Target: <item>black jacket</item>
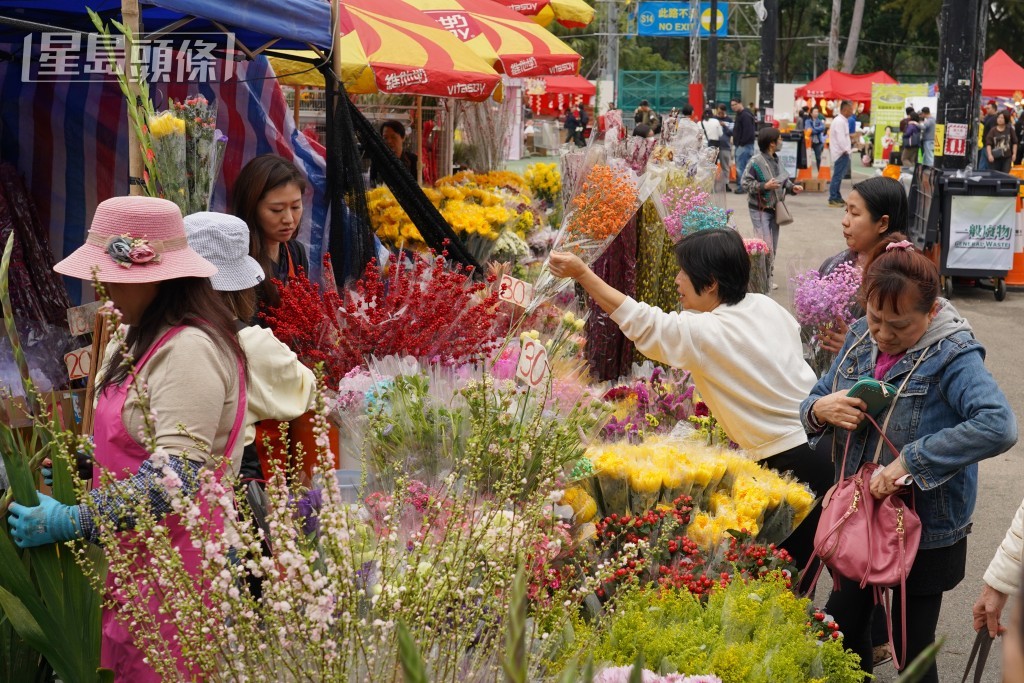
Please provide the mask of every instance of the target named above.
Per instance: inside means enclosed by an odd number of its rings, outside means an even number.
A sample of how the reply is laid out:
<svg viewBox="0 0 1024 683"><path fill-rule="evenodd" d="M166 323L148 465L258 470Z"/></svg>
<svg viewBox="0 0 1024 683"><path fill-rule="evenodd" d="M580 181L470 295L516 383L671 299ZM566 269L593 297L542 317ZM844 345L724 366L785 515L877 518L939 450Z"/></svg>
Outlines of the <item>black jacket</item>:
<svg viewBox="0 0 1024 683"><path fill-rule="evenodd" d="M732 138L734 146L739 147L754 144L756 139L755 121L753 115L749 110L745 108L737 113L734 125Z"/></svg>

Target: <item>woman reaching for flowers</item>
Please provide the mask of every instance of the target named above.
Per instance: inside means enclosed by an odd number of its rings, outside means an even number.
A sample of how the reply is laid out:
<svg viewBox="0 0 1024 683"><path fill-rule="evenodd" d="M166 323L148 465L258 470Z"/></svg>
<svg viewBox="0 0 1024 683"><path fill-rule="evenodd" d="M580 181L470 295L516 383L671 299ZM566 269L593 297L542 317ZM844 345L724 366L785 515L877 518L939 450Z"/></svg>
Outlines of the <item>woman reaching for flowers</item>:
<svg viewBox="0 0 1024 683"><path fill-rule="evenodd" d="M550 256L550 271L557 277L569 277L577 281L647 357L691 372L696 388L730 438L767 466L779 472L790 471L819 497L833 484L833 465L810 449L800 421L799 404L815 382L814 374L803 359L798 324L784 308L767 296L746 293L751 262L739 234L729 229L709 229L684 237L675 247L680 270L675 280L684 312L670 314L632 299L601 280L576 255L555 252ZM783 544L799 565L810 560L820 509L816 508Z"/></svg>
<svg viewBox="0 0 1024 683"><path fill-rule="evenodd" d="M946 301L938 298L939 274L934 264L896 233L876 245L865 271L862 296L867 315L852 325L838 357L801 405L801 417L813 441L831 440L834 450L848 448L844 477L852 476L866 460L876 458L885 468L869 482L872 496L881 499L900 491L908 474L922 528L920 548L906 579L906 596L894 588L893 605L906 601L906 624L901 623L901 609L892 609L893 633L906 632L905 653L902 638L895 638L897 661L911 661L934 640L943 593L954 588L965 576L966 540L977 495L978 462L1007 451L1017 440L1017 423L1002 391L984 365L985 348L976 340L970 326ZM860 655L863 671L872 672L871 617L874 606L873 586L860 589L858 581L840 577L839 586L831 595L825 610L834 616L845 635L847 645ZM863 401L846 394L864 376L900 386L881 424L899 453L896 459L882 443L875 428L857 429L865 417ZM920 681L939 681L934 664Z"/></svg>
<svg viewBox="0 0 1024 683"><path fill-rule="evenodd" d="M128 554L139 563L161 562L131 538L138 506L145 506L163 525L187 572L199 572L204 551L193 546L191 535L171 509L170 488L180 488L184 496L195 497L204 467L220 475L240 461L246 400L246 364L230 313L208 281L217 268L189 248L178 206L161 198L119 197L103 201L97 208L85 244L54 267L58 273L87 280L97 276L127 325L123 347L110 346L96 386L93 487L83 504L68 506L40 493L38 506L11 505L8 521L14 541L23 548L83 538L96 542L104 532L116 531ZM138 587L171 650L178 654L172 637L176 629L157 612L156 588L135 580L130 569L114 564L107 575L107 601L102 617L101 665L115 671L115 681L146 683L161 680L134 645L132 631L116 617L131 618L131 609L112 607L129 599L116 586L129 582ZM202 501L199 506L210 533L218 534L223 520ZM140 442L144 433L157 445L154 454ZM104 482L100 472L108 472L116 481ZM182 676L190 677L179 660Z"/></svg>

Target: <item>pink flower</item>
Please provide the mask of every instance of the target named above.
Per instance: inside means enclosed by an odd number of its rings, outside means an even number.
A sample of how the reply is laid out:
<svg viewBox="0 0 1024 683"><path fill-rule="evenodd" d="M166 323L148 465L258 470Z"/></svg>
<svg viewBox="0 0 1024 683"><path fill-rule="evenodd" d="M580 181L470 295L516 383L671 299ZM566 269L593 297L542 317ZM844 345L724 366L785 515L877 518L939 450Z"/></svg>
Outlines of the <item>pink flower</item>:
<svg viewBox="0 0 1024 683"><path fill-rule="evenodd" d="M132 263L139 264L147 263L156 260L158 256L157 252L149 244L138 244L130 249L128 255Z"/></svg>

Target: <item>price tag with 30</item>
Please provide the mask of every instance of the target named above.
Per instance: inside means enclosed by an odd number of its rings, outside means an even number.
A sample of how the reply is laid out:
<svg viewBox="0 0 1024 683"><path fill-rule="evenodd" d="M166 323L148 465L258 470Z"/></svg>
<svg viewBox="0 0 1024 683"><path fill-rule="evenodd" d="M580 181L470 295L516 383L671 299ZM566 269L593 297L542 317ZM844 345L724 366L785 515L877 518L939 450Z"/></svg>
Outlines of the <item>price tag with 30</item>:
<svg viewBox="0 0 1024 683"><path fill-rule="evenodd" d="M500 283L499 298L502 300L524 308L528 307L533 297L533 288L531 284L512 277L506 274L502 276Z"/></svg>
<svg viewBox="0 0 1024 683"><path fill-rule="evenodd" d="M546 350L543 344L537 340L527 337L523 342L515 376L531 387L539 387L547 383L550 371Z"/></svg>

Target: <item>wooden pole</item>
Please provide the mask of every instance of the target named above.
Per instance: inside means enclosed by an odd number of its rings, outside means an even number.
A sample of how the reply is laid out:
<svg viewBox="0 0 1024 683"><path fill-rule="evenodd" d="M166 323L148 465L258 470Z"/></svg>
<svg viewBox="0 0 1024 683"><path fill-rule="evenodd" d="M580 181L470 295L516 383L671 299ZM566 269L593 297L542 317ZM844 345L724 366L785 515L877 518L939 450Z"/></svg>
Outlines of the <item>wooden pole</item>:
<svg viewBox="0 0 1024 683"><path fill-rule="evenodd" d="M87 436L93 433L95 389L96 379L103 360L103 355L110 338L110 332L107 318L105 314L99 311L95 315L93 330L90 363L90 370L87 380L85 398L82 415L81 434Z"/></svg>
<svg viewBox="0 0 1024 683"><path fill-rule="evenodd" d="M129 117L128 124L129 178L129 194L134 195L145 195L145 187L142 180L144 168L143 153ZM140 90L137 80L132 72L132 55L133 51L132 40L126 36L125 41L125 57L124 68L132 98L128 106L138 106ZM138 0L121 0L122 23L130 29L132 36L138 35L140 28L140 13Z"/></svg>

